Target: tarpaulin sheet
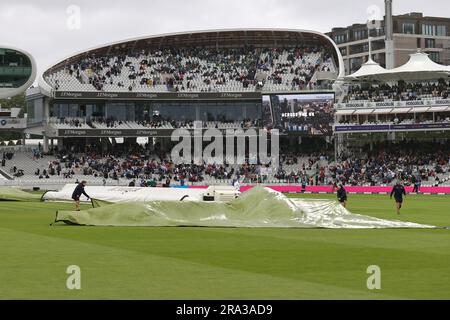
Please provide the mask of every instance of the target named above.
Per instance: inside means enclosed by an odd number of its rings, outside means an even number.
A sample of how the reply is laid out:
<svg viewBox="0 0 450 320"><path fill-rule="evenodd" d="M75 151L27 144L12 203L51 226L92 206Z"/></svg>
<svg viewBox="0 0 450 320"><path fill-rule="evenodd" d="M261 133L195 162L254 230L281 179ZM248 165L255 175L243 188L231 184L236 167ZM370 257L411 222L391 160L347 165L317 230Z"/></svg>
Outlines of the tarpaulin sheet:
<svg viewBox="0 0 450 320"><path fill-rule="evenodd" d="M191 202L171 201L160 201L138 202L132 201L106 205L99 202L100 207L81 211L61 211L57 213L56 221L63 221L70 224L100 226L187 226L210 227L248 227L305 228L434 228L433 226L423 225L407 222L385 220L351 213L336 201L328 200L298 199L291 199L278 192L268 188L255 187L228 203L195 201Z"/></svg>

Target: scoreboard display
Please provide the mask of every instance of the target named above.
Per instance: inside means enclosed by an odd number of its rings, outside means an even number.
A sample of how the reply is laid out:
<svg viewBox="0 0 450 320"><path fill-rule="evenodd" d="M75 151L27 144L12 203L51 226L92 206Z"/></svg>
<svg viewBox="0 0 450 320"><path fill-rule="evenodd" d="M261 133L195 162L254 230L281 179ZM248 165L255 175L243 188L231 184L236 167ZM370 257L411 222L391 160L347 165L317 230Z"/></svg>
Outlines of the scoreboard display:
<svg viewBox="0 0 450 320"><path fill-rule="evenodd" d="M265 127L270 127L278 129L284 133L295 133L307 135L332 135L332 126L334 119L334 104L335 98L334 93L296 93L294 94L277 94L263 95L262 100L262 104L264 123Z"/></svg>

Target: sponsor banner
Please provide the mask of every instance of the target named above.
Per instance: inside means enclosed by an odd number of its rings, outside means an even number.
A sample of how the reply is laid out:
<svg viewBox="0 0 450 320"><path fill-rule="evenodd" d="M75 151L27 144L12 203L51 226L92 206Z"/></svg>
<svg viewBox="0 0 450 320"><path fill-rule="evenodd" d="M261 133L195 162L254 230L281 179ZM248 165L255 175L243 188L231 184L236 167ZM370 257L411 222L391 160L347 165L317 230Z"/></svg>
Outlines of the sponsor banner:
<svg viewBox="0 0 450 320"><path fill-rule="evenodd" d="M367 106L367 103L348 103L344 104L339 104L339 106L343 106L347 108L362 108Z"/></svg>
<svg viewBox="0 0 450 320"><path fill-rule="evenodd" d="M23 129L27 127L26 119L22 118L0 118L0 129Z"/></svg>
<svg viewBox="0 0 450 320"><path fill-rule="evenodd" d="M417 101L418 100L413 100L411 101L404 101L399 105L412 106L425 106L425 101L421 100ZM429 103L427 103L428 105L432 104L431 101L426 101Z"/></svg>
<svg viewBox="0 0 450 320"><path fill-rule="evenodd" d="M106 129L59 129L46 133L50 136L69 137L171 137L173 132L178 129L122 129L108 128ZM215 129L227 134L240 134L241 131L245 134L244 129L233 128L231 129ZM192 135L195 130L200 130L202 135L207 131L214 128L201 128L199 129L181 129L188 131ZM261 134L262 129L252 128L247 129L255 130L255 134ZM274 129L271 134L277 134Z"/></svg>
<svg viewBox="0 0 450 320"><path fill-rule="evenodd" d="M350 125L346 126L336 125L334 129L335 132L339 132L356 131L388 131L390 126L388 125Z"/></svg>
<svg viewBox="0 0 450 320"><path fill-rule="evenodd" d="M334 129L335 132L348 132L369 131L397 131L420 130L424 131L429 130L450 130L450 123L436 123L434 124L413 124L381 125L336 125Z"/></svg>
<svg viewBox="0 0 450 320"><path fill-rule="evenodd" d="M134 92L86 92L64 91L56 91L54 94L54 98L59 99L109 99L119 100L124 99L131 100L261 100L261 92L191 92Z"/></svg>
<svg viewBox="0 0 450 320"><path fill-rule="evenodd" d="M444 99L440 100L436 100L435 103L437 105L450 105L450 99Z"/></svg>
<svg viewBox="0 0 450 320"><path fill-rule="evenodd" d="M150 137L170 137L174 129L58 129L58 136L63 137L137 137L141 136Z"/></svg>
<svg viewBox="0 0 450 320"><path fill-rule="evenodd" d="M377 102L373 104L373 106L378 107L394 107L394 102Z"/></svg>
<svg viewBox="0 0 450 320"><path fill-rule="evenodd" d="M344 187L348 193L382 193L384 194L392 192L392 186L344 186ZM450 194L450 187L424 187L419 188L420 194ZM280 192L287 193L301 193L303 189L298 185L292 185L276 186L266 185L270 188ZM305 192L314 193L334 193L336 192L331 184L326 186L307 186L304 190ZM254 186L241 186L239 191L243 192L253 187ZM406 186L405 189L407 193L413 193L413 186ZM190 188L206 188L209 186L190 186Z"/></svg>

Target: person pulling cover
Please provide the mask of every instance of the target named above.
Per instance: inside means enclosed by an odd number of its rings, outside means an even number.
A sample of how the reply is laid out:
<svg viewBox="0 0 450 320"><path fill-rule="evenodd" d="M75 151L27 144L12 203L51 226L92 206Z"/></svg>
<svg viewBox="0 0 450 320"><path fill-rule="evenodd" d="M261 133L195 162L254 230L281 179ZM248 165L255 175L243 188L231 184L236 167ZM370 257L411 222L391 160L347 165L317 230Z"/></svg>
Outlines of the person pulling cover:
<svg viewBox="0 0 450 320"><path fill-rule="evenodd" d="M338 200L343 207L345 208L347 203L347 193L345 189L342 184L339 184L338 187L337 192L337 196Z"/></svg>
<svg viewBox="0 0 450 320"><path fill-rule="evenodd" d="M72 198L75 202L77 212L78 211L80 211L80 197L82 194L86 196L88 200L90 199L89 195L85 192L85 189L84 189L87 183L86 181L83 181L77 185L72 195Z"/></svg>

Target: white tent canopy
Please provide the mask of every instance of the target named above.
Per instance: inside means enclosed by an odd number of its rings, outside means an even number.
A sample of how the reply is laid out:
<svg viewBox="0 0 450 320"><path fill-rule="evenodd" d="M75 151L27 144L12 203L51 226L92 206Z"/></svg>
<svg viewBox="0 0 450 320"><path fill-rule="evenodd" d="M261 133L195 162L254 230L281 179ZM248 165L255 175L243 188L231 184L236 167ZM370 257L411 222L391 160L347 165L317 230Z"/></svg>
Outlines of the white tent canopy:
<svg viewBox="0 0 450 320"><path fill-rule="evenodd" d="M386 69L382 67L377 63L370 58L369 58L367 62L362 65L359 70L358 70L354 73L344 78L347 81L364 80L362 79L369 80L378 80L378 75L380 74L384 74L386 71Z"/></svg>
<svg viewBox="0 0 450 320"><path fill-rule="evenodd" d="M419 81L422 80L433 80L450 77L450 66L441 65L434 62L429 58L428 54L420 52L411 54L408 62L401 66L393 69L387 70L380 66L371 59L367 63L363 64L359 70L344 79L348 81L361 80L377 80L386 82L402 80L406 81L415 80Z"/></svg>
<svg viewBox="0 0 450 320"><path fill-rule="evenodd" d="M428 54L420 52L414 53L416 54L411 54L408 62L401 66L387 71L383 74L382 78L386 80L394 80L398 79L403 80L428 80L448 77L450 74L450 67L438 64L433 61L429 58Z"/></svg>

